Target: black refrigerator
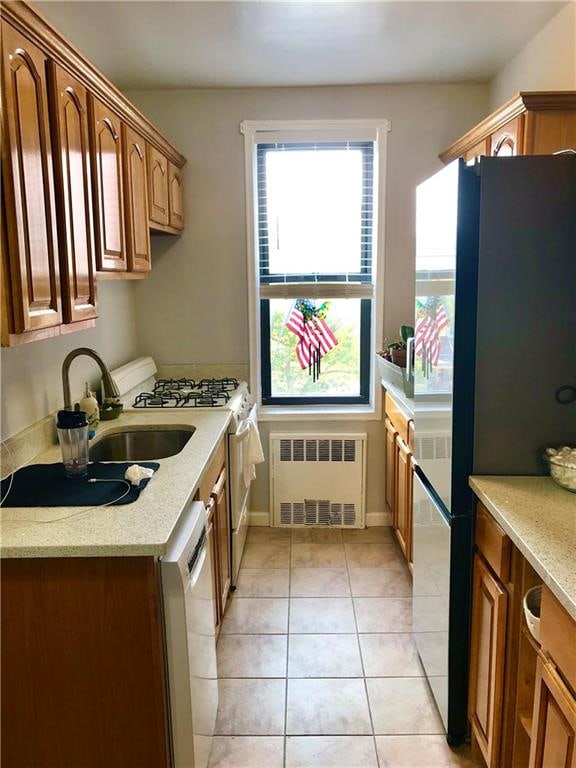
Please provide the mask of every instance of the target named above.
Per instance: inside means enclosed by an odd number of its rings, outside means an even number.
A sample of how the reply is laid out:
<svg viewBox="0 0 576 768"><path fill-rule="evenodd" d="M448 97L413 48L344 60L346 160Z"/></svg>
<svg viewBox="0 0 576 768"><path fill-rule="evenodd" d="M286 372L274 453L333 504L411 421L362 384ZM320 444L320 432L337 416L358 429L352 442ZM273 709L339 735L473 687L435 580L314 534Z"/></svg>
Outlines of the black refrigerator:
<svg viewBox="0 0 576 768"><path fill-rule="evenodd" d="M467 733L467 700L474 514L469 475L531 475L547 473L542 453L547 445L576 444L576 154L509 158L483 158L473 166L457 160L417 188L415 336L409 343L409 375L414 381L414 451L417 464L413 506L414 565L413 622L414 638L451 745L460 743Z"/></svg>

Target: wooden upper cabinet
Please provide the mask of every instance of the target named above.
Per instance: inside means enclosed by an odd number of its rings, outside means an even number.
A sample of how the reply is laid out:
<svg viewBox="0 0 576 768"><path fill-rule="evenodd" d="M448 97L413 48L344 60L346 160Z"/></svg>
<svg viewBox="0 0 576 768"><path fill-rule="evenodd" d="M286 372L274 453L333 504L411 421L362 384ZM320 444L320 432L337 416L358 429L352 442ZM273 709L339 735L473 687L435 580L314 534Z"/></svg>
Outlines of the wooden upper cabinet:
<svg viewBox="0 0 576 768"><path fill-rule="evenodd" d="M576 768L576 700L561 678L553 664L538 658L537 669L529 768Z"/></svg>
<svg viewBox="0 0 576 768"><path fill-rule="evenodd" d="M543 154L550 154L567 149L576 148L576 91L522 92L487 117L439 155L444 164L461 157L468 161L483 155L504 156Z"/></svg>
<svg viewBox="0 0 576 768"><path fill-rule="evenodd" d="M169 162L168 167L168 191L169 213L169 226L180 231L184 229L184 211L183 188L181 174L181 170L174 165L173 163Z"/></svg>
<svg viewBox="0 0 576 768"><path fill-rule="evenodd" d="M86 89L60 67L50 61L49 70L50 94L53 131L54 165L60 251L60 267L64 322L69 323L96 317L95 255L90 155L89 150L88 98Z"/></svg>
<svg viewBox="0 0 576 768"><path fill-rule="evenodd" d="M44 53L8 24L2 20L2 87L3 103L2 149L3 193L6 211L6 235L8 250L5 272L10 300L10 332L17 334L55 326L62 322L52 160L48 107L46 71L47 58Z"/></svg>
<svg viewBox="0 0 576 768"><path fill-rule="evenodd" d="M148 145L147 149L148 177L149 218L152 229L155 223L165 227L169 225L169 194L168 171L168 159L153 147Z"/></svg>
<svg viewBox="0 0 576 768"><path fill-rule="evenodd" d="M151 255L148 219L147 175L146 170L146 150L145 143L135 131L127 126L123 126L124 172L126 240L127 261L128 269L132 272L147 272L151 270Z"/></svg>
<svg viewBox="0 0 576 768"><path fill-rule="evenodd" d="M503 698L508 595L492 574L484 560L478 555L474 556L472 609L469 703L469 715L473 735L481 751L488 768L498 768L503 714L502 707Z"/></svg>
<svg viewBox="0 0 576 768"><path fill-rule="evenodd" d="M493 133L491 137L491 155L500 157L513 156L523 153L523 131L524 119L521 115Z"/></svg>
<svg viewBox="0 0 576 768"><path fill-rule="evenodd" d="M122 141L121 121L115 113L97 99L90 99L91 111L92 151L93 170L94 209L96 224L96 263L98 271L126 271L127 267L124 228Z"/></svg>

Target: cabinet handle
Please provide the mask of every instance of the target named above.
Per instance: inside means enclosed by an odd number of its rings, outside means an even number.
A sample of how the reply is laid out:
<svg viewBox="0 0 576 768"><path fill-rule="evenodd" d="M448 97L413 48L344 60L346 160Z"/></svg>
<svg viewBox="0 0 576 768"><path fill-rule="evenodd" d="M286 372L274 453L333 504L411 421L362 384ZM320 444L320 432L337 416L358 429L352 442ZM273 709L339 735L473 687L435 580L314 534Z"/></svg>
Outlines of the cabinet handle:
<svg viewBox="0 0 576 768"><path fill-rule="evenodd" d="M206 507L206 513L209 514L214 506L216 501L215 496L211 495L210 499L207 504Z"/></svg>
<svg viewBox="0 0 576 768"><path fill-rule="evenodd" d="M224 467L221 472L215 485L212 492L213 498L219 495L225 483L226 479L226 468Z"/></svg>
<svg viewBox="0 0 576 768"><path fill-rule="evenodd" d="M143 152L138 143L134 142L134 147L140 158L142 160L144 156L143 153Z"/></svg>
<svg viewBox="0 0 576 768"><path fill-rule="evenodd" d="M119 137L114 128L112 121L108 118L103 118L102 121L108 128L110 131L113 137L114 141L117 141Z"/></svg>

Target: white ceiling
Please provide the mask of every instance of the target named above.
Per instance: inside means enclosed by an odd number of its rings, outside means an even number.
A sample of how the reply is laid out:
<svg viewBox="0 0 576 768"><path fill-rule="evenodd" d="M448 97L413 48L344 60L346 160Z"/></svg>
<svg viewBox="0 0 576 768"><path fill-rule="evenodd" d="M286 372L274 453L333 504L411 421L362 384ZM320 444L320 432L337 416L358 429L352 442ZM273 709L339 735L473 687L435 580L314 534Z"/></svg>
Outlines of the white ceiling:
<svg viewBox="0 0 576 768"><path fill-rule="evenodd" d="M225 1L124 0L120 2L51 0L36 3L40 10L122 89L360 84L414 82L488 82L563 5L566 1L447 1L412 2L408 0L363 2Z"/></svg>

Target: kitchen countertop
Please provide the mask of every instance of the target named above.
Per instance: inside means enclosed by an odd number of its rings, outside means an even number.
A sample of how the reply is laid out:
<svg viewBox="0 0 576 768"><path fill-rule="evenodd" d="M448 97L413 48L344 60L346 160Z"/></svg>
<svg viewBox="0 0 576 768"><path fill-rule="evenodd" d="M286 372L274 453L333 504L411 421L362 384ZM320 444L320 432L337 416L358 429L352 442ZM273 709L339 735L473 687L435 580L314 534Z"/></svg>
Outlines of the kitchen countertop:
<svg viewBox="0 0 576 768"><path fill-rule="evenodd" d="M382 378L381 383L382 387L387 390L398 404L406 413L409 418L413 420L414 414L414 401L405 394L404 390Z"/></svg>
<svg viewBox="0 0 576 768"><path fill-rule="evenodd" d="M138 499L132 504L102 507L58 507L0 508L1 556L5 558L117 556L160 556L166 552L168 541L186 505L192 498L221 438L225 436L232 412L225 410L204 411L183 409L177 412L124 413L117 420L100 423L96 439L108 432L136 425L152 426L170 424L196 427L194 433L182 451L174 456L159 460L160 466ZM60 446L55 445L37 456L31 463L52 463L60 460Z"/></svg>
<svg viewBox="0 0 576 768"><path fill-rule="evenodd" d="M559 488L550 477L474 476L470 478L470 486L489 511L572 617L576 620L576 495Z"/></svg>

